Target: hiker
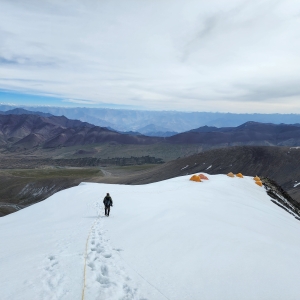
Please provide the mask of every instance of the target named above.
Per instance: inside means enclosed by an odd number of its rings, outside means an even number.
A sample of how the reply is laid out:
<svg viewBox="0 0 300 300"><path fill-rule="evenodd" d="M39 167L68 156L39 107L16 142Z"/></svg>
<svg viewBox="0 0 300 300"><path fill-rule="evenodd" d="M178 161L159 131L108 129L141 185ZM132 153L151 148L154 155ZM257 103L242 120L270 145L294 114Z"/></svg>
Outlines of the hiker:
<svg viewBox="0 0 300 300"><path fill-rule="evenodd" d="M109 216L110 210L110 206L113 206L113 202L111 197L109 193L108 192L103 201L105 208L105 216Z"/></svg>

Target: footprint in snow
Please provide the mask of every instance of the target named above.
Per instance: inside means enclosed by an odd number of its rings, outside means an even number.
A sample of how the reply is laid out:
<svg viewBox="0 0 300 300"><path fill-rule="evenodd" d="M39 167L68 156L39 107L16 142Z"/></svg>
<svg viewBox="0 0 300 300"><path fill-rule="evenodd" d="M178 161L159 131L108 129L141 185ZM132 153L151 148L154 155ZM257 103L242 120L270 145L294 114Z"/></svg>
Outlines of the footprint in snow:
<svg viewBox="0 0 300 300"><path fill-rule="evenodd" d="M124 250L120 248L119 248L114 248L112 249L118 252L120 252Z"/></svg>
<svg viewBox="0 0 300 300"><path fill-rule="evenodd" d="M103 254L103 257L107 258L111 258L113 256L109 253L105 253L107 254Z"/></svg>
<svg viewBox="0 0 300 300"><path fill-rule="evenodd" d="M108 276L108 269L106 265L102 265L101 268L101 274L104 276Z"/></svg>
<svg viewBox="0 0 300 300"><path fill-rule="evenodd" d="M61 299L65 298L63 297L69 292L64 289L64 280L65 276L60 268L58 258L54 255L49 255L45 260L44 272L43 272L41 280L43 289L39 298L39 299L48 300L53 299L54 295L55 295L55 299Z"/></svg>
<svg viewBox="0 0 300 300"><path fill-rule="evenodd" d="M96 299L112 299L135 300L147 300L140 296L137 289L125 270L119 253L124 250L117 248L112 248L109 240L107 237L107 231L102 228L103 221L100 218L95 224L90 236L90 241L88 244L87 260L85 296L85 300Z"/></svg>

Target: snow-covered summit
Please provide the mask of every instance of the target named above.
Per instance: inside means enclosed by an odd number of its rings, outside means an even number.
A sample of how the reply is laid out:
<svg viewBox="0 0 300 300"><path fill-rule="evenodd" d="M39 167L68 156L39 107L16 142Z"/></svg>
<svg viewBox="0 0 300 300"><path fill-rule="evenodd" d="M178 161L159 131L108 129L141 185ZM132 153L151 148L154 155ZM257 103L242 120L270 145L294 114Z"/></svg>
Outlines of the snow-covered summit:
<svg viewBox="0 0 300 300"><path fill-rule="evenodd" d="M202 182L189 181L189 175L151 184L134 186L87 183L60 192L42 202L0 219L0 279L1 299L9 300L86 299L137 299L208 300L299 299L298 278L300 274L300 221L273 203L263 187L258 187L250 177L230 178L224 175L209 176L209 180ZM108 191L115 202L109 218L103 216L102 199Z"/></svg>

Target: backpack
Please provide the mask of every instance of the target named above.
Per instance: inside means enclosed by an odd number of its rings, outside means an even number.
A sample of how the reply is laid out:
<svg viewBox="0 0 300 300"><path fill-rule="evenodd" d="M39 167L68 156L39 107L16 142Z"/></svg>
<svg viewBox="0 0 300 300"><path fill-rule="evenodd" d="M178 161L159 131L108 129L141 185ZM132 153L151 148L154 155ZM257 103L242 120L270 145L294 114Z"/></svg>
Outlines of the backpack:
<svg viewBox="0 0 300 300"><path fill-rule="evenodd" d="M104 201L104 205L107 206L111 206L112 202L111 198L109 197L105 197Z"/></svg>

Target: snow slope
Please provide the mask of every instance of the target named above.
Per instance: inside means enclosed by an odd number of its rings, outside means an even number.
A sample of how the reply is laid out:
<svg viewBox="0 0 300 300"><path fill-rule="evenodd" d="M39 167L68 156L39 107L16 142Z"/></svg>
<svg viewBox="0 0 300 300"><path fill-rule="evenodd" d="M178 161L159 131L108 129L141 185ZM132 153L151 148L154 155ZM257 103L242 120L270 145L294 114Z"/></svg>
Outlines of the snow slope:
<svg viewBox="0 0 300 300"><path fill-rule="evenodd" d="M264 189L256 185L251 178L230 178L224 175L209 176L210 180L201 183L189 181L189 175L147 185L129 186L86 183L60 192L40 203L0 219L0 280L1 300L94 299L118 299L227 300L283 300L300 299L298 280L300 273L300 222L270 201ZM109 191L115 201L109 218L103 216L102 199Z"/></svg>

